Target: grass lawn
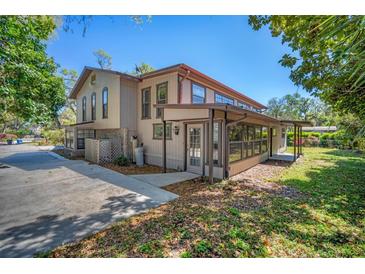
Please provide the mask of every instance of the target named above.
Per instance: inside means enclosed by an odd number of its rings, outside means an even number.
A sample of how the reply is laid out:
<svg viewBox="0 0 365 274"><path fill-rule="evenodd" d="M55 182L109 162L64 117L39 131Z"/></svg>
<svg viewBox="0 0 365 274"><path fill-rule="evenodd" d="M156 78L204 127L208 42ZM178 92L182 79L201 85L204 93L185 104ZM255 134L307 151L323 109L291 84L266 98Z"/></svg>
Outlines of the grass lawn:
<svg viewBox="0 0 365 274"><path fill-rule="evenodd" d="M187 182L179 186L170 186L169 190L182 194L179 199L140 215L116 223L107 229L78 242L60 247L46 255L53 257L365 257L365 156L351 152L320 148L304 148L305 156L292 166L284 168L281 172L262 184L274 184L278 186L274 191L254 187L249 182L243 181L230 182L226 181L218 182L210 186L202 182ZM285 193L296 193L289 196Z"/></svg>

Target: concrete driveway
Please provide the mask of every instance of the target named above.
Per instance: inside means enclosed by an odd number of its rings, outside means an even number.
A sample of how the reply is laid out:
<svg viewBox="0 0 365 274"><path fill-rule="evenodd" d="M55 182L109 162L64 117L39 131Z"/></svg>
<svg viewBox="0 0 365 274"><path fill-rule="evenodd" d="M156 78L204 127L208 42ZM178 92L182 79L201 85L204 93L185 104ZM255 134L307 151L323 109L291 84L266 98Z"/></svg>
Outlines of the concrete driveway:
<svg viewBox="0 0 365 274"><path fill-rule="evenodd" d="M174 199L178 196L155 186L125 175L95 165L91 165L84 161L71 161L47 151L47 148L40 148L28 145L21 145L17 146L0 146L0 257L31 257L34 253L48 250L66 242L77 240L102 229L118 219L127 217L142 212Z"/></svg>

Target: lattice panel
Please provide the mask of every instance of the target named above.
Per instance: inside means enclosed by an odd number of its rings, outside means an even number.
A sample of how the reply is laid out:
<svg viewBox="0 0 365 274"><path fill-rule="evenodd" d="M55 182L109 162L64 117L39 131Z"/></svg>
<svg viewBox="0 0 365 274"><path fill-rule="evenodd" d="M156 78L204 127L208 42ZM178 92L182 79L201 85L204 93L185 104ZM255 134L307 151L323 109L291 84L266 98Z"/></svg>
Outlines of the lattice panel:
<svg viewBox="0 0 365 274"><path fill-rule="evenodd" d="M102 164L105 163L111 162L121 155L122 155L122 142L121 138L116 138L116 137L112 139L105 139L99 140L99 152L98 163Z"/></svg>

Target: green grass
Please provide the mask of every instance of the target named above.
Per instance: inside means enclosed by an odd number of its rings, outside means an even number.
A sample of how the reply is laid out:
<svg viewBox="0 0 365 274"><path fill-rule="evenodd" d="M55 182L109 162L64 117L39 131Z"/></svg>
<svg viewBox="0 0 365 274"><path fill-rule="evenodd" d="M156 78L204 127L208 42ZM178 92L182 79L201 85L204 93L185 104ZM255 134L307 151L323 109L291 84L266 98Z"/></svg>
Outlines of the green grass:
<svg viewBox="0 0 365 274"><path fill-rule="evenodd" d="M305 157L285 170L276 178L271 178L270 181L299 191L300 195L294 198L249 188L241 183L222 181L190 193L164 206L117 223L110 228L87 238L78 243L62 246L49 254L54 257L117 257L122 255L129 257L365 257L365 156L353 152L319 148L304 148ZM241 207L236 205L251 203L256 206Z"/></svg>

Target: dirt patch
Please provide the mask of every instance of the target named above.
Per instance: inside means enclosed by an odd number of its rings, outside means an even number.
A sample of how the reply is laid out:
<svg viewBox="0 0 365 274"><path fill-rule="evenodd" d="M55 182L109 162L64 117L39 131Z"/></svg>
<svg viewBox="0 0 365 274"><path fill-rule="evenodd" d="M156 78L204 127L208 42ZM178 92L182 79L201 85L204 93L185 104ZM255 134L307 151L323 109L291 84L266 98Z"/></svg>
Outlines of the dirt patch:
<svg viewBox="0 0 365 274"><path fill-rule="evenodd" d="M66 149L54 149L51 151L67 159L72 160L84 160L86 159L82 156L71 156L69 152L68 154L65 150Z"/></svg>
<svg viewBox="0 0 365 274"><path fill-rule="evenodd" d="M163 168L161 167L150 165L138 166L133 164L128 166L119 166L112 163L108 163L100 165L104 167L115 171L126 175L149 174L157 173L161 173L163 172ZM167 169L167 172L176 172L176 170L171 169Z"/></svg>

